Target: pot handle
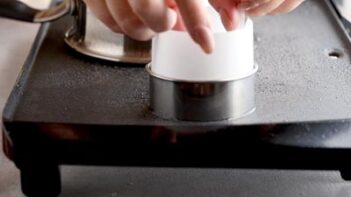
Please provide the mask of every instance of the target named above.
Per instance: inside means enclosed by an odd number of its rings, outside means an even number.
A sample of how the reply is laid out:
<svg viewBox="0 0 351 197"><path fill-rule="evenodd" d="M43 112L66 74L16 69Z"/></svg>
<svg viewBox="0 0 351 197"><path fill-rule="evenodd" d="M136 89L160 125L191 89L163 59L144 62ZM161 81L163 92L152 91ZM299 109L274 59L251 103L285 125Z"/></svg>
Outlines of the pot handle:
<svg viewBox="0 0 351 197"><path fill-rule="evenodd" d="M59 4L44 10L38 10L30 7L26 4L17 0L0 0L0 17L2 17L14 19L29 22L39 23L52 21L57 19L65 15L73 12L74 8L74 4L73 0L64 0L60 3Z"/></svg>

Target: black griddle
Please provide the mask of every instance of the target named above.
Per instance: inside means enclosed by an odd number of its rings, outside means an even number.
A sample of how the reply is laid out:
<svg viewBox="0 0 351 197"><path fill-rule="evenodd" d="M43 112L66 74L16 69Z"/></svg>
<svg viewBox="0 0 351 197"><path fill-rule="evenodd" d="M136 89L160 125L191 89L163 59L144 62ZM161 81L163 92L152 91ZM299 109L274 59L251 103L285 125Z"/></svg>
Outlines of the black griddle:
<svg viewBox="0 0 351 197"><path fill-rule="evenodd" d="M50 24L42 25L32 49L6 105L3 115L4 152L14 162L21 172L22 191L29 196L57 196L60 192L60 180L59 165L69 164L80 165L148 166L159 167L232 168L297 169L322 170L340 170L344 180L351 180L351 141L342 140L341 136L351 136L351 119L304 122L274 123L260 124L237 124L230 121L208 122L188 122L163 120L153 115L148 108L148 77L143 65L107 62L80 55L67 47L63 41L65 30L70 27L73 18L67 17ZM336 139L331 144L329 139Z"/></svg>

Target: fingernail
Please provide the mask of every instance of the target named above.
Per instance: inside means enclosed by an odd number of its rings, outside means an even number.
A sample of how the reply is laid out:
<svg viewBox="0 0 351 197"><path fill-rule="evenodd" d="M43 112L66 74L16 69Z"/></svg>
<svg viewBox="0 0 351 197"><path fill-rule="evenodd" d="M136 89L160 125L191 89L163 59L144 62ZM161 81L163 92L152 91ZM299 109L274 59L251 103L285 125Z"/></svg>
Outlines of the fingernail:
<svg viewBox="0 0 351 197"><path fill-rule="evenodd" d="M242 2L238 4L237 8L241 10L247 10L257 7L259 4L253 1L244 1L246 2Z"/></svg>
<svg viewBox="0 0 351 197"><path fill-rule="evenodd" d="M220 13L219 11L221 18L222 22L227 31L231 31L235 29L235 26L232 19L231 19L229 15L224 9L220 9Z"/></svg>
<svg viewBox="0 0 351 197"><path fill-rule="evenodd" d="M239 10L237 13L238 20L237 24L238 23L235 28L241 28L245 26L248 19L247 13L245 11Z"/></svg>
<svg viewBox="0 0 351 197"><path fill-rule="evenodd" d="M208 54L212 53L213 49L214 49L215 43L214 38L212 32L209 27L203 26L197 26L199 27L195 27L193 31L193 38L195 42L199 44L203 51Z"/></svg>

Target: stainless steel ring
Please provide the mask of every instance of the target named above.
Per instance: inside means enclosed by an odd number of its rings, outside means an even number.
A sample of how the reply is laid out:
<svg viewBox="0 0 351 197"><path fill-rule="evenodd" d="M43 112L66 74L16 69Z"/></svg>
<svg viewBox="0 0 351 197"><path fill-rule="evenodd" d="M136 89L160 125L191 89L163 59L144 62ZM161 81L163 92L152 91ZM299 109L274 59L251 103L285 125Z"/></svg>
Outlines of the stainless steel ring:
<svg viewBox="0 0 351 197"><path fill-rule="evenodd" d="M67 32L65 36L65 42L76 51L85 55L105 60L117 62L137 63L144 64L150 62L151 58L150 51L151 53L151 41L137 41L123 34L114 32L108 28L90 11L82 0L76 0L74 17L75 19L72 27Z"/></svg>
<svg viewBox="0 0 351 197"><path fill-rule="evenodd" d="M168 78L155 75L151 70L151 64L147 64L146 69L150 77L150 107L153 113L161 118L173 120L196 121L215 121L240 118L249 114L255 111L255 74L258 69L256 65L252 73L244 77L230 80L218 81L195 82L178 80L173 80Z"/></svg>
<svg viewBox="0 0 351 197"><path fill-rule="evenodd" d="M66 34L65 41L69 46L78 52L89 56L105 60L118 62L139 63L144 64L150 62L151 41L146 41L146 42L134 40L123 34L113 32L94 16L89 10L83 0L63 0L58 4L43 10L39 10L32 8L24 2L17 0L0 0L0 16L24 21L40 23L53 21L69 14L74 17L74 21L73 25Z"/></svg>

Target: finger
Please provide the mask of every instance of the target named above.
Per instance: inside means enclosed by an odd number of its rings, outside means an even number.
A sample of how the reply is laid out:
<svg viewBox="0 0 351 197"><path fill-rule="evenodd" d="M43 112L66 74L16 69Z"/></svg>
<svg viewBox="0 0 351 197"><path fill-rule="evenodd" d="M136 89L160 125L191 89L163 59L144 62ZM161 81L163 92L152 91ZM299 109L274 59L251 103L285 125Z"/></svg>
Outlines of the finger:
<svg viewBox="0 0 351 197"><path fill-rule="evenodd" d="M123 32L132 38L137 40L144 41L151 39L155 34L155 32L153 31L140 20L137 15L135 15L127 0L106 0L106 3L109 10L112 16L118 24L120 28L121 28Z"/></svg>
<svg viewBox="0 0 351 197"><path fill-rule="evenodd" d="M176 0L176 2L187 30L194 41L200 45L203 50L207 53L211 53L213 51L215 43L214 38L212 31L212 27L209 14L207 10L203 0Z"/></svg>
<svg viewBox="0 0 351 197"><path fill-rule="evenodd" d="M173 30L180 31L186 31L186 27L181 16L180 12L178 8L174 8L174 9L177 13L177 21L174 27L173 26Z"/></svg>
<svg viewBox="0 0 351 197"><path fill-rule="evenodd" d="M115 32L122 33L122 31L121 29L112 16L109 11L106 4L105 0L84 0L84 1L89 8L94 14L98 19L99 19L108 27L113 31Z"/></svg>
<svg viewBox="0 0 351 197"><path fill-rule="evenodd" d="M227 31L231 31L235 29L239 25L240 21L240 16L238 11L235 7L231 9L226 8L220 9L219 13L221 17L221 20L223 24Z"/></svg>
<svg viewBox="0 0 351 197"><path fill-rule="evenodd" d="M186 31L186 28L183 21L180 13L176 3L175 0L165 0L166 4L167 7L175 11L177 15L177 20L175 26L171 29L178 31Z"/></svg>
<svg viewBox="0 0 351 197"><path fill-rule="evenodd" d="M233 30L238 26L240 22L240 18L239 13L237 8L237 4L235 1L231 0L209 0L210 4L216 9L216 11L220 14L222 22L227 31L229 31Z"/></svg>
<svg viewBox="0 0 351 197"><path fill-rule="evenodd" d="M157 32L161 32L169 30L174 27L177 21L177 14L173 9L169 8L164 0L128 0L132 9L137 16L147 25L153 30Z"/></svg>
<svg viewBox="0 0 351 197"><path fill-rule="evenodd" d="M221 8L219 3L218 0L209 0L210 5L218 12L219 12Z"/></svg>
<svg viewBox="0 0 351 197"><path fill-rule="evenodd" d="M305 1L303 0L285 0L285 2L280 5L280 6L269 13L271 15L276 15L282 13L286 13L291 11L295 9L301 4Z"/></svg>
<svg viewBox="0 0 351 197"><path fill-rule="evenodd" d="M214 9L218 12L221 10L219 9L227 8L236 7L238 3L237 0L209 0L209 2Z"/></svg>
<svg viewBox="0 0 351 197"><path fill-rule="evenodd" d="M247 14L250 16L262 16L267 14L273 10L279 7L284 1L285 0L272 0L267 3L261 5L252 9L247 10Z"/></svg>
<svg viewBox="0 0 351 197"><path fill-rule="evenodd" d="M248 10L259 6L260 4L257 2L253 0L252 1L250 0L246 1L245 1L238 3L237 8L241 10Z"/></svg>
<svg viewBox="0 0 351 197"><path fill-rule="evenodd" d="M240 0L238 3L237 8L241 10L248 10L259 6L267 3L271 1L272 0Z"/></svg>

